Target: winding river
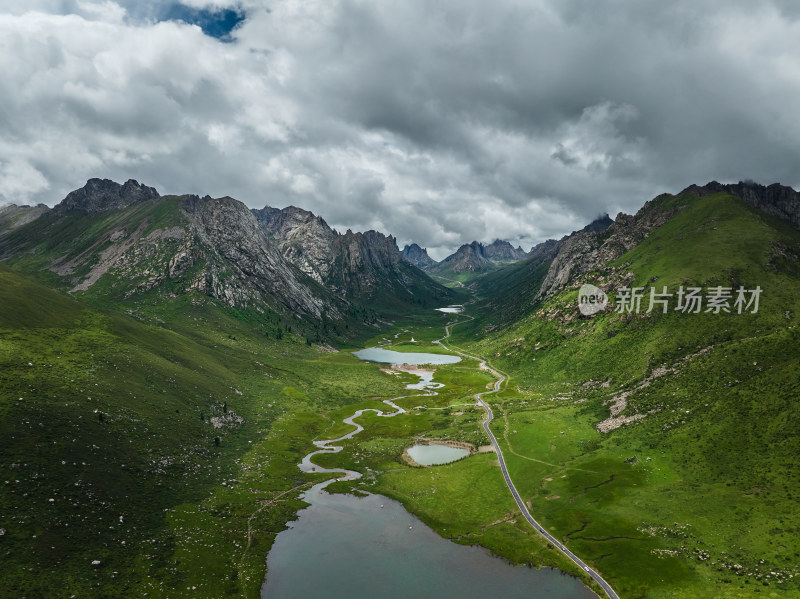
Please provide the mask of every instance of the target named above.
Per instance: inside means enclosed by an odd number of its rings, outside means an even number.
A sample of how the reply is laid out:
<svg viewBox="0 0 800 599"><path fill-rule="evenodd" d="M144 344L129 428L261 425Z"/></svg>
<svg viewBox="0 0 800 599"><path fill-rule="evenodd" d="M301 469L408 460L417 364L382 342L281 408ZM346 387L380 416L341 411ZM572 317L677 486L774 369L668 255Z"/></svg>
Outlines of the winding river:
<svg viewBox="0 0 800 599"><path fill-rule="evenodd" d="M334 439L313 441L317 448L302 459L299 468L304 472L336 473L338 477L315 485L301 497L311 505L298 513L298 519L278 535L267 559L268 574L261 590L261 599L358 598L452 597L461 599L494 597L517 598L588 599L597 597L581 581L555 570L512 566L482 548L459 545L444 539L404 509L400 503L379 495L369 494L365 497L327 493L324 488L336 479L359 479L363 474L353 470L324 468L313 463L313 456L323 453L337 453L343 449L338 443L359 434L365 428L355 421L366 412L373 412L380 417L395 417L407 412L394 401L410 397L437 395L430 384L432 373L419 372L420 382L406 388L426 390L382 401L388 409L361 409L342 421L355 427L353 431ZM416 364L457 362L462 358L451 354L409 354L374 348L355 353L362 359L378 362Z"/></svg>

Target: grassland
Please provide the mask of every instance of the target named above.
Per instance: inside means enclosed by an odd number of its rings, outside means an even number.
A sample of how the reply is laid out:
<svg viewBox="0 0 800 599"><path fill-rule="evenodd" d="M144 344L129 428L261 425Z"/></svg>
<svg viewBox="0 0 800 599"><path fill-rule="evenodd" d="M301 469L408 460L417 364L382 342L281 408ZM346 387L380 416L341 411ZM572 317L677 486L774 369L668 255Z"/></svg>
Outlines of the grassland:
<svg viewBox="0 0 800 599"><path fill-rule="evenodd" d="M204 296L183 296L163 308L174 328L147 324L126 315L93 309L4 268L0 272L0 404L3 445L0 466L0 522L4 568L0 574L0 587L11 596L96 597L141 596L256 596L264 574L266 554L273 538L301 505L296 496L316 478L300 474L295 464L329 423L319 414L370 397L391 397L401 393L402 383L344 352L330 352L287 334L280 342Z"/></svg>
<svg viewBox="0 0 800 599"><path fill-rule="evenodd" d="M0 316L0 350L3 427L1 518L5 567L0 577L2 587L15 596L83 596L256 597L265 574L265 557L275 537L303 504L298 495L325 475L304 475L296 466L302 456L313 448L312 439L335 437L349 429L340 420L360 407L386 408L380 400L408 393L403 386L416 377L383 373L377 365L361 363L348 353L309 348L302 338L276 340L249 321L200 296L183 297L153 313L139 312L138 319L90 308L8 269L0 269L0 302L11 308ZM402 418L361 417L366 430L335 456L319 456L319 464L349 467L366 473L362 488L398 498L442 534L461 543L482 544L517 562L571 568L520 522L489 454L437 469L434 491L427 470L411 469L400 456L415 438L460 440L480 445L486 442L472 395L490 386L492 377L467 360L437 368L436 380L447 385L438 395L397 400L411 412ZM442 336L447 316L438 314L400 324L393 350L442 352L430 342ZM170 329L140 321L155 316L172 324ZM446 503L424 503L437 492Z"/></svg>
<svg viewBox="0 0 800 599"><path fill-rule="evenodd" d="M797 502L800 486L795 463L800 451L800 422L796 316L799 306L797 233L727 196L697 198L665 196L658 201L684 207L680 213L612 266L634 274L631 286L725 285L764 289L758 314L607 313L590 318L578 317L575 290L563 292L500 331L486 332L489 321L485 314L456 334L457 341L474 353L492 357L491 363L512 376L505 391L493 400L499 416L494 428L519 491L530 502L537 519L581 557L596 566L623 597L787 597L797 595L800 555ZM604 434L596 429L620 398L626 402L619 416L637 418ZM613 274L599 270L586 278L600 284Z"/></svg>

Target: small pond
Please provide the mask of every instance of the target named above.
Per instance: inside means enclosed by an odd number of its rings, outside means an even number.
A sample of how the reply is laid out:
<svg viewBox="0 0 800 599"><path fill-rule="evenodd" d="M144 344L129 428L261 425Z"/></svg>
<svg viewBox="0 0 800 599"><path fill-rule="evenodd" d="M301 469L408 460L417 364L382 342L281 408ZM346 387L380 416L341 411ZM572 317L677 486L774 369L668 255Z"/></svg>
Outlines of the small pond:
<svg viewBox="0 0 800 599"><path fill-rule="evenodd" d="M410 457L419 464L428 466L444 464L456 461L469 455L469 451L465 449L436 444L429 445L415 445L407 450Z"/></svg>
<svg viewBox="0 0 800 599"><path fill-rule="evenodd" d="M459 313L463 311L463 306L459 305L455 305L447 307L439 308L435 310L445 313Z"/></svg>
<svg viewBox="0 0 800 599"><path fill-rule="evenodd" d="M419 377L419 382L415 383L410 383L406 385L406 389L421 390L432 390L444 387L443 383L433 382L434 371L424 370L411 370L406 371Z"/></svg>
<svg viewBox="0 0 800 599"><path fill-rule="evenodd" d="M262 599L305 599L311 597L338 599L427 597L469 599L500 597L504 599L597 599L596 595L579 580L552 569L537 570L512 566L481 548L456 544L440 536L393 500L372 493L360 499L352 495L328 494L324 489L332 480L312 486L302 497L310 505L298 513L298 519L278 534L267 558L267 576L260 593ZM353 353L362 360L390 364L446 364L458 362L462 359L451 354L404 353L378 348L368 348ZM313 442L318 449L305 456L300 466L304 472L339 472L340 476L359 478L361 473L345 470L329 470L315 465L310 459L319 452L337 452L342 447L327 445L357 435L364 427L353 421L366 410L359 410L342 422L356 425L356 429L334 440ZM409 454L420 464L430 465L450 462L468 455L468 451L441 445L419 445L409 449ZM415 372L421 379L416 388L429 390L442 384L432 382L434 371L425 369ZM388 400L383 401L396 411L382 416L404 415L405 410Z"/></svg>
<svg viewBox="0 0 800 599"><path fill-rule="evenodd" d="M416 365L425 364L450 364L460 362L461 358L458 356L447 354L421 353L416 353L398 352L382 348L370 347L352 353L361 360L366 361L389 364L412 364Z"/></svg>

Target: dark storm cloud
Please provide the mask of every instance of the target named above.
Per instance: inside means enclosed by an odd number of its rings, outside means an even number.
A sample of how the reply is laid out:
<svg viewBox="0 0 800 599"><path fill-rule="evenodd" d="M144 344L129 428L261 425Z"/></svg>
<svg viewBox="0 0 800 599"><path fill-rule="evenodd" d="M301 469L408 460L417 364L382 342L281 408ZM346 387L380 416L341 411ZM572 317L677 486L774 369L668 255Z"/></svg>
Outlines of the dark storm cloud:
<svg viewBox="0 0 800 599"><path fill-rule="evenodd" d="M164 191L233 195L252 206L295 204L313 210L341 230L376 228L397 236L400 243L416 241L441 257L465 241L504 238L526 245L577 229L601 212L633 211L656 194L715 179L733 181L746 178L798 186L800 155L800 66L800 15L792 2L695 2L647 3L578 0L527 2L404 2L283 0L272 3L190 0L180 3L185 14L224 15L229 9L245 16L226 45L192 24L167 21L176 2L42 2L10 2L0 19L0 92L5 101L0 113L0 200L55 202L88 177L137 178Z"/></svg>

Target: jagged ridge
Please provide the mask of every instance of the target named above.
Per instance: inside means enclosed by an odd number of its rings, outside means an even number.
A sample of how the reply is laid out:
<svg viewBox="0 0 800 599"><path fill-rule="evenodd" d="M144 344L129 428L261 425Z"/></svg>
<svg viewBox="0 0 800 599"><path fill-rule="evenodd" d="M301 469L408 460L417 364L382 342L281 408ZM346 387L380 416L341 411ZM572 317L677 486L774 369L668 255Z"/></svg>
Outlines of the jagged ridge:
<svg viewBox="0 0 800 599"><path fill-rule="evenodd" d="M741 181L736 184L722 184L716 181L712 181L703 186L692 185L684 189L679 195L690 194L700 197L722 192L727 192L740 198L750 205L766 213L788 222L796 229L800 229L800 192L796 192L793 188L776 183L766 186L750 181Z"/></svg>
<svg viewBox="0 0 800 599"><path fill-rule="evenodd" d="M421 248L416 242L409 245L405 245L401 252L402 256L408 261L415 266L422 269L435 265L437 262L428 255L426 248Z"/></svg>
<svg viewBox="0 0 800 599"><path fill-rule="evenodd" d="M131 181L123 185L91 178L84 188L72 192L53 209L4 236L0 245L0 257L13 261L35 250L36 258L25 267L34 273L46 269L60 276L67 290L127 303L136 302L147 294L155 294L162 298L198 291L233 308L290 313L315 321L324 313L331 319L342 318L346 305L283 258L247 207L231 197L160 196L156 190Z"/></svg>
<svg viewBox="0 0 800 599"><path fill-rule="evenodd" d="M89 214L94 214L107 211L123 209L134 204L161 197L155 188L143 185L132 179L121 185L113 181L106 179L93 178L88 180L85 186L68 194L54 209L61 213L71 210L81 210Z"/></svg>
<svg viewBox="0 0 800 599"><path fill-rule="evenodd" d="M291 206L283 209L267 207L253 211L259 223L279 247L284 257L341 297L372 303L379 299L377 305L392 305L396 308L403 304L431 305L452 300L452 292L433 281L417 268L404 259L397 247L395 238L376 231L337 233L320 217L308 211Z"/></svg>

